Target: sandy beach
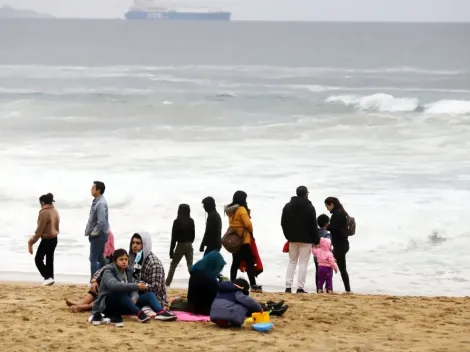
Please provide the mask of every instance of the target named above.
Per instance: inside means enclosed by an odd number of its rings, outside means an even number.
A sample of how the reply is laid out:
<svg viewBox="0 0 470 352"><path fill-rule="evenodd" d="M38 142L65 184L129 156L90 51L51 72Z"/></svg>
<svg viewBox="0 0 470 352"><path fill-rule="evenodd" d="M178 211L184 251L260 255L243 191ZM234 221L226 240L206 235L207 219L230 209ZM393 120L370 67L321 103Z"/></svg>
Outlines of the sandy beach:
<svg viewBox="0 0 470 352"><path fill-rule="evenodd" d="M422 351L451 352L470 351L470 298L377 296L367 295L307 295L268 293L252 295L262 302L283 299L290 307L284 317L271 317L276 327L269 333L261 333L250 330L250 326L245 326L240 330L223 330L210 323L166 322L151 321L147 324L141 324L126 318L124 328L117 328L111 325L93 326L87 322L88 313L70 313L64 301L64 297L80 298L87 290L86 285L55 285L47 288L34 284L0 283L0 335L2 339L2 351L126 351L130 350L149 351L160 349L178 351L220 351L224 349L251 351L310 351L314 350L331 351ZM170 290L170 297L185 296L185 290Z"/></svg>

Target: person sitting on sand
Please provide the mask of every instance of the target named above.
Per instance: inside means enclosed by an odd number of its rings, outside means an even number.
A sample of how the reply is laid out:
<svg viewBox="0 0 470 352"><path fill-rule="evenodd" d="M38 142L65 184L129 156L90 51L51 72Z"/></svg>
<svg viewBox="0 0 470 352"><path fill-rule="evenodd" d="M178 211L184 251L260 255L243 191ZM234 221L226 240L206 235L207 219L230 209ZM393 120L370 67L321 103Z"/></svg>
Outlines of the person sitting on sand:
<svg viewBox="0 0 470 352"><path fill-rule="evenodd" d="M41 241L37 250L35 258L35 263L39 272L44 279L43 284L44 286L48 286L54 284L54 254L57 244L57 239L59 232L59 227L60 219L59 214L53 204L54 200L53 194L49 193L40 197L39 201L41 208L38 216L37 227L35 233L28 241L28 250L30 254L33 254L33 246L41 237ZM43 263L45 258L46 264Z"/></svg>
<svg viewBox="0 0 470 352"><path fill-rule="evenodd" d="M263 308L259 303L249 296L250 285L245 279L239 278L231 282L223 282L219 284L219 291L212 305L210 312L211 321L221 327L241 327L247 317L256 312L263 312Z"/></svg>
<svg viewBox="0 0 470 352"><path fill-rule="evenodd" d="M101 282L99 288L98 296L93 305L92 312L92 325L99 325L102 321L102 314L109 317L112 323L119 327L123 326L122 314L128 314L137 315L138 321L142 323L149 321L150 319L142 309L146 305L158 313L156 319L166 313L158 301L154 293L148 291L148 284L141 281L136 282L134 278L132 269L129 265L129 257L125 249L119 249L114 252L113 257L114 262L105 266L103 270ZM172 315L172 320L176 320L176 317Z"/></svg>
<svg viewBox="0 0 470 352"><path fill-rule="evenodd" d="M188 270L190 274L193 262L193 244L195 237L195 225L193 220L190 215L190 206L186 204L180 204L178 210L177 218L173 222L171 238L170 251L169 255L172 260L166 280L166 285L170 286L172 282L175 271L182 258L185 257Z"/></svg>
<svg viewBox="0 0 470 352"><path fill-rule="evenodd" d="M197 314L209 316L212 304L217 294L219 287L219 278L223 269L226 264L221 254L217 250L209 253L193 265L190 275L188 287L188 311Z"/></svg>
<svg viewBox="0 0 470 352"><path fill-rule="evenodd" d="M330 239L326 238L320 238L320 247L313 247L312 252L318 262L317 287L317 293L324 293L323 288L326 282L326 293L333 293L333 269L337 274L338 270L338 267L335 259L331 251L331 243Z"/></svg>
<svg viewBox="0 0 470 352"><path fill-rule="evenodd" d="M204 234L203 239L200 246L200 252L204 252L204 256L213 251L218 251L219 253L221 249L222 223L221 218L219 214L216 209L215 201L213 197L207 197L202 200L202 202L204 209L207 213L206 227Z"/></svg>

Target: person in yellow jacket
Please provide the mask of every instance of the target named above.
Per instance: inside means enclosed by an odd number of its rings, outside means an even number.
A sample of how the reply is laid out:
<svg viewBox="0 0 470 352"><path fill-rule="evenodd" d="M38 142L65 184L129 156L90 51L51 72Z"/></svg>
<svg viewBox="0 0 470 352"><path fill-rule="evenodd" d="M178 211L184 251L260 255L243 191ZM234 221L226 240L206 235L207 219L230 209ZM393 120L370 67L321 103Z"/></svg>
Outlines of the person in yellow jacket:
<svg viewBox="0 0 470 352"><path fill-rule="evenodd" d="M253 231L253 226L251 221L250 212L247 203L247 194L243 191L238 191L234 193L232 203L225 206L225 212L229 220L229 227L236 229L239 236L244 237L243 245L237 253L232 254L233 258L230 273L230 278L232 282L236 279L236 276L242 261L245 261L247 266L246 271L247 272L252 289L256 290L259 287L256 283L254 260L250 244L251 242Z"/></svg>

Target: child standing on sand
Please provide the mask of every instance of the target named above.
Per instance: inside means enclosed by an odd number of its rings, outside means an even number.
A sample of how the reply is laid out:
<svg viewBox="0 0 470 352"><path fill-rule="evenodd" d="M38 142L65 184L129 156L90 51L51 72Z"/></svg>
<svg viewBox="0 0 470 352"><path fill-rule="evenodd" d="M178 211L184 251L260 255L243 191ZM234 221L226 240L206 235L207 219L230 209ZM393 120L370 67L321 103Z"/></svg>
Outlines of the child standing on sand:
<svg viewBox="0 0 470 352"><path fill-rule="evenodd" d="M317 293L324 293L323 288L326 281L326 293L333 293L333 269L337 274L338 270L338 266L331 250L331 240L327 238L320 238L320 247L313 247L312 252L318 262L317 289Z"/></svg>

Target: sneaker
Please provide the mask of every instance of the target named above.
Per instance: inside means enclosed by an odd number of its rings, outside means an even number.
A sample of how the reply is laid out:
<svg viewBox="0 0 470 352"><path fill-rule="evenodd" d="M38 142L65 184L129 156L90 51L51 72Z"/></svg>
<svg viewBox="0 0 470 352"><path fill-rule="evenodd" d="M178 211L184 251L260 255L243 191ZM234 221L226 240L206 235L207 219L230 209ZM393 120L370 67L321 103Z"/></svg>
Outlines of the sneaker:
<svg viewBox="0 0 470 352"><path fill-rule="evenodd" d="M92 318L91 323L96 326L101 324L102 320L102 316L101 313L95 313Z"/></svg>
<svg viewBox="0 0 470 352"><path fill-rule="evenodd" d="M165 310L161 310L163 311L158 312L156 316L155 315L155 320L168 321L173 321L177 320L177 316L172 313Z"/></svg>
<svg viewBox="0 0 470 352"><path fill-rule="evenodd" d="M115 325L117 327L123 327L124 325L124 323L122 317L119 315L118 315L110 318L110 323Z"/></svg>
<svg viewBox="0 0 470 352"><path fill-rule="evenodd" d="M152 307L147 306L143 306L141 310L149 317L151 318L149 319L154 319L156 315L156 313L150 308Z"/></svg>
<svg viewBox="0 0 470 352"><path fill-rule="evenodd" d="M272 306L274 308L279 308L283 306L284 304L284 300L282 300L278 302L277 303L271 300L267 302L267 303L268 306Z"/></svg>
<svg viewBox="0 0 470 352"><path fill-rule="evenodd" d="M285 293L292 293L292 289L290 288L286 288L285 291Z"/></svg>
<svg viewBox="0 0 470 352"><path fill-rule="evenodd" d="M138 322L143 323L147 322L151 319L145 314L146 313L141 310L138 314L137 316L138 318Z"/></svg>
<svg viewBox="0 0 470 352"><path fill-rule="evenodd" d="M307 292L303 289L297 289L296 293L309 293Z"/></svg>
<svg viewBox="0 0 470 352"><path fill-rule="evenodd" d="M49 286L54 284L54 279L50 278L46 279L45 279L42 284L42 286Z"/></svg>
<svg viewBox="0 0 470 352"><path fill-rule="evenodd" d="M262 291L262 286L260 285L255 285L251 286L251 291L255 293L261 293Z"/></svg>
<svg viewBox="0 0 470 352"><path fill-rule="evenodd" d="M287 311L289 306L287 305L284 306L276 308L273 308L270 313L270 316L281 316Z"/></svg>

